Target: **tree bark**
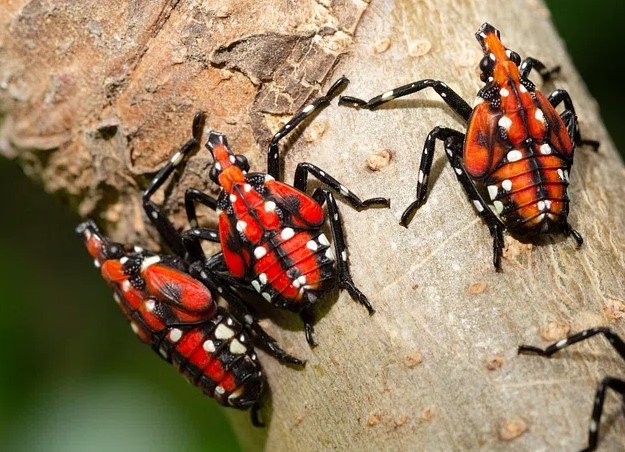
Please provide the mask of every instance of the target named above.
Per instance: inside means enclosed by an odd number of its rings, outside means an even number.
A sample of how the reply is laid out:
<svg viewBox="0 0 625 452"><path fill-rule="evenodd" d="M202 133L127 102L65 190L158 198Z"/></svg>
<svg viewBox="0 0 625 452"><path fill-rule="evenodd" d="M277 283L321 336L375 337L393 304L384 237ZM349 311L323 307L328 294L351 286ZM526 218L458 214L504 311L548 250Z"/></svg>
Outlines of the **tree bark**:
<svg viewBox="0 0 625 452"><path fill-rule="evenodd" d="M562 76L542 89L566 88L575 102L583 135L602 141L598 155L579 147L572 175L570 221L587 239L579 251L571 239L555 236L538 243L507 238L502 273L495 273L491 264L491 237L467 200L441 150L436 156L429 200L406 230L398 225L400 213L414 199L420 151L425 135L437 124L463 130L463 125L433 93L419 94L370 113L331 106L285 151L285 175L291 181L296 162L311 161L330 172L361 197L384 196L392 198L392 209L356 212L342 205L353 277L378 311L371 317L345 293L334 293L321 307L315 330L319 346L310 351L296 317L272 311L263 324L291 352L308 360L305 370L288 369L262 354L270 388L264 415L270 418L267 429L252 429L246 414L228 410L243 445L250 449L291 450L332 449L462 449L569 450L584 447L596 384L606 375L618 375L623 363L604 340L596 338L550 360L516 354L518 344L544 345L586 327L608 324L623 334L622 318L625 313L625 171L596 110L553 27L546 7L538 0L492 1L373 1L347 0L178 2L159 0L127 3L17 1L3 5L0 52L1 153L20 161L25 171L51 191L63 194L82 215L95 216L116 239L156 246L157 235L145 224L139 194L155 171L189 135L193 111L205 109L209 127L227 134L234 150L247 156L255 170L265 167L267 141L281 123L342 73L352 80L345 93L367 98L418 79L437 77L470 101L480 86L477 68L482 53L472 34L486 20L501 29L503 41L522 55L537 57L549 65L562 64ZM207 177L208 153L200 150L183 168L177 182L166 190L164 204L181 228L185 224L181 204L184 189L192 186L215 192ZM625 431L614 401L609 398L601 431L601 446L610 451L625 448Z"/></svg>

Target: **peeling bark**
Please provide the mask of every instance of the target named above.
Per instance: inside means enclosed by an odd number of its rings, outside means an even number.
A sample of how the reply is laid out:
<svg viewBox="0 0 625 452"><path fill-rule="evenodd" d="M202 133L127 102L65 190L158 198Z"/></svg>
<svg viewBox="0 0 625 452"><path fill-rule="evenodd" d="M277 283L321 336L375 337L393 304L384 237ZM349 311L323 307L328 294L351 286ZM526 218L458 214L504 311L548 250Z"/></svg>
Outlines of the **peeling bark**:
<svg viewBox="0 0 625 452"><path fill-rule="evenodd" d="M623 334L625 246L625 171L584 86L553 29L545 6L537 0L440 2L380 1L229 1L197 2L155 1L74 3L36 1L5 2L0 19L0 109L3 117L0 152L20 161L25 171L51 191L67 197L82 215L96 216L116 238L155 246L156 235L145 225L139 195L154 172L188 136L194 111L207 110L209 127L227 134L231 145L260 170L266 163L264 146L279 124L342 73L352 78L346 93L367 97L421 78L443 79L466 99L473 99L478 88L477 65L481 55L472 34L486 19L501 29L504 42L519 52L563 67L561 78L543 89L566 88L575 100L583 133L602 142L600 154L579 148L572 174L572 224L585 235L586 244L577 252L572 241L556 236L537 243L522 243L508 236L502 275L491 270L489 231L473 211L440 150L434 166L431 196L407 230L397 225L403 208L413 199L420 148L428 131L438 124L462 130L463 126L433 94L420 94L371 113L333 106L320 114L311 127L285 153L285 173L290 181L297 161L311 161L329 171L362 197L389 196L393 203L392 209L357 212L342 206L354 278L378 310L371 318L345 294L334 294L320 310L316 331L319 347L309 351L298 321L289 314L271 312L272 320L262 321L287 349L309 361L304 371L285 368L263 355L271 391L266 402L269 428L252 431L245 414L229 412L245 447L278 450L331 448L340 449L575 449L584 446L595 387L603 375L617 375L622 363L600 338L550 360L515 354L520 343L541 345L584 327L608 324ZM207 178L208 153L194 155L163 194L165 205L180 226L184 225L181 203L185 187L213 190ZM600 444L608 451L625 447L624 425L611 400Z"/></svg>

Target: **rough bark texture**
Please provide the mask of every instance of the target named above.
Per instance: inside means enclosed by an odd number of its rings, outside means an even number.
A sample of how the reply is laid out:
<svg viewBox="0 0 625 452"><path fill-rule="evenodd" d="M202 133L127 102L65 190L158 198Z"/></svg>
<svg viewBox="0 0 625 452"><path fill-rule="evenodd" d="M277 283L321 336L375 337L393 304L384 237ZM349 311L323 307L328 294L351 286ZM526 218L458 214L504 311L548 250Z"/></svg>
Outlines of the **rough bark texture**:
<svg viewBox="0 0 625 452"><path fill-rule="evenodd" d="M115 237L149 244L155 233L144 225L139 193L155 170L188 135L193 111L206 109L210 127L228 134L232 148L247 155L255 169L266 163L264 145L281 122L330 81L344 73L353 80L346 93L368 97L419 78L442 78L467 99L473 99L479 86L476 66L482 54L472 34L486 20L501 29L504 42L524 56L530 55L564 68L555 85L567 89L576 103L583 133L602 142L600 154L579 148L572 174L572 224L584 234L587 243L577 252L572 241L559 236L534 244L509 239L501 275L492 271L490 233L471 207L441 152L435 161L432 194L407 230L397 225L401 211L413 199L420 149L427 132L436 125L463 127L433 93L421 94L374 113L333 107L320 114L311 129L294 142L285 157L287 180L291 179L296 162L308 160L326 169L361 196L389 196L392 209L355 212L346 205L342 208L354 278L378 310L372 318L345 293L333 294L320 310L316 331L320 346L310 351L297 320L282 312L263 322L285 347L309 361L304 371L286 368L263 355L271 391L264 414L270 418L268 429L251 429L246 414L229 412L245 447L276 450L412 448L434 450L466 449L571 450L584 446L595 387L603 375L617 374L623 363L601 338L549 360L515 354L519 343L544 345L573 331L596 325L610 325L623 333L625 246L625 171L585 89L539 0L491 1L374 1L369 4L358 0L161 2L4 2L0 35L0 107L3 113L1 151L21 161L25 170L52 192L64 193L83 215L96 215ZM184 187L208 188L208 153L200 152L184 167L177 186L166 192L166 205L182 227L181 202ZM611 398L600 444L608 451L625 448L624 425Z"/></svg>

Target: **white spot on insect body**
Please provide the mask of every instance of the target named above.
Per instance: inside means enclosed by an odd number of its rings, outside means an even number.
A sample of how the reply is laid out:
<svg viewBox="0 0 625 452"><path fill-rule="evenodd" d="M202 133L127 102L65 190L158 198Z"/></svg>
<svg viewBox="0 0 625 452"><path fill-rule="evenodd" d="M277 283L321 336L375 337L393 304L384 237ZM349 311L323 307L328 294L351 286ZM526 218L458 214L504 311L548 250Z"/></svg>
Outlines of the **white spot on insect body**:
<svg viewBox="0 0 625 452"><path fill-rule="evenodd" d="M556 343L556 348L561 348L567 344L568 340L569 339L562 339Z"/></svg>
<svg viewBox="0 0 625 452"><path fill-rule="evenodd" d="M122 265L126 264L128 261L129 260L128 257L125 256L121 258L120 257L119 261Z"/></svg>
<svg viewBox="0 0 625 452"><path fill-rule="evenodd" d="M244 232L247 226L247 224L246 222L242 220L238 220L236 224L236 229L240 232Z"/></svg>
<svg viewBox="0 0 625 452"><path fill-rule="evenodd" d="M286 227L288 228L284 228L281 233L281 238L284 240L288 240L292 238L295 234L294 230L292 228Z"/></svg>
<svg viewBox="0 0 625 452"><path fill-rule="evenodd" d="M253 322L253 318L250 314L246 314L244 317L245 322L248 324L252 324Z"/></svg>
<svg viewBox="0 0 625 452"><path fill-rule="evenodd" d="M124 280L121 285L122 291L126 292L130 290L131 286L130 282L128 280Z"/></svg>
<svg viewBox="0 0 625 452"><path fill-rule="evenodd" d="M495 185L489 185L487 188L489 195L491 199L492 200L496 198L498 193L498 187Z"/></svg>
<svg viewBox="0 0 625 452"><path fill-rule="evenodd" d="M447 96L447 94L443 92L441 92L440 95L442 98L446 98Z"/></svg>
<svg viewBox="0 0 625 452"><path fill-rule="evenodd" d="M543 200L539 200L537 204L537 208L542 211L543 210L545 210L546 206L545 202Z"/></svg>
<svg viewBox="0 0 625 452"><path fill-rule="evenodd" d="M235 339L230 343L230 345L229 349L231 353L236 355L243 354L248 350L246 348L239 340Z"/></svg>
<svg viewBox="0 0 625 452"><path fill-rule="evenodd" d="M259 259L266 255L267 251L264 246L259 246L254 249L254 256L257 258L255 259Z"/></svg>
<svg viewBox="0 0 625 452"><path fill-rule="evenodd" d="M118 292L114 292L113 294L113 298L116 303L119 304L121 303L121 300L118 294L116 293Z"/></svg>
<svg viewBox="0 0 625 452"><path fill-rule="evenodd" d="M215 395L220 396L224 394L225 393L225 389L221 386L217 385L219 386L216 386L214 391L215 393Z"/></svg>
<svg viewBox="0 0 625 452"><path fill-rule="evenodd" d="M454 167L454 169L457 175L461 175L462 173L462 169L458 167Z"/></svg>
<svg viewBox="0 0 625 452"><path fill-rule="evenodd" d="M316 251L318 248L317 243L313 240L309 240L306 245L308 249L309 249L312 251Z"/></svg>
<svg viewBox="0 0 625 452"><path fill-rule="evenodd" d="M519 89L520 92L523 93L527 93L527 88L522 84L520 84Z"/></svg>
<svg viewBox="0 0 625 452"><path fill-rule="evenodd" d="M535 114L534 116L536 120L543 122L545 122L544 114L542 110L540 109L536 109Z"/></svg>
<svg viewBox="0 0 625 452"><path fill-rule="evenodd" d="M210 340L206 340L203 344L203 348L206 352L211 353L215 352L216 349L213 341L209 339Z"/></svg>
<svg viewBox="0 0 625 452"><path fill-rule="evenodd" d="M170 332L169 334L169 338L171 342L175 343L179 341L180 340L182 336L182 332L181 330L177 328L173 328Z"/></svg>
<svg viewBox="0 0 625 452"><path fill-rule="evenodd" d="M245 185L244 183L244 188L243 186L245 192L250 192L252 190L252 186L251 185L246 183Z"/></svg>
<svg viewBox="0 0 625 452"><path fill-rule="evenodd" d="M563 172L563 176L564 180L568 182L569 180L569 174L567 170L564 170Z"/></svg>
<svg viewBox="0 0 625 452"><path fill-rule="evenodd" d="M539 149L540 149L541 154L546 155L547 155L551 154L552 150L549 144L547 143L545 143L541 145Z"/></svg>
<svg viewBox="0 0 625 452"><path fill-rule="evenodd" d="M160 347L162 348L159 348L159 353L163 358L167 359L168 357L166 349L164 347Z"/></svg>
<svg viewBox="0 0 625 452"><path fill-rule="evenodd" d="M235 155L231 155L230 154L229 159L232 164L235 164L236 160L234 156Z"/></svg>
<svg viewBox="0 0 625 452"><path fill-rule="evenodd" d="M315 106L312 104L311 104L307 106L301 111L306 114L307 114L311 112L315 109Z"/></svg>
<svg viewBox="0 0 625 452"><path fill-rule="evenodd" d="M305 285L307 281L306 275L302 275L298 277L296 281L301 285Z"/></svg>
<svg viewBox="0 0 625 452"><path fill-rule="evenodd" d="M552 201L550 200L546 200L544 201L545 203L546 209L550 209L552 204Z"/></svg>
<svg viewBox="0 0 625 452"><path fill-rule="evenodd" d="M265 300L269 302L271 302L271 300L272 298L270 294L266 292L263 292L262 295Z"/></svg>
<svg viewBox="0 0 625 452"><path fill-rule="evenodd" d="M511 51L508 49L506 49L505 53L508 58L512 57L511 56Z"/></svg>
<svg viewBox="0 0 625 452"><path fill-rule="evenodd" d="M501 183L503 189L508 192L511 191L512 187L512 183L511 180L507 179Z"/></svg>
<svg viewBox="0 0 625 452"><path fill-rule="evenodd" d="M139 328L137 324L133 321L134 322L130 322L130 327L134 334L138 334L139 332Z"/></svg>
<svg viewBox="0 0 625 452"><path fill-rule="evenodd" d="M336 260L336 255L335 257L334 250L330 247L326 250L325 254L326 258L333 260Z"/></svg>
<svg viewBox="0 0 625 452"><path fill-rule="evenodd" d="M504 208L504 206L502 202L497 200L498 201L494 201L493 205L497 213L500 214L503 212Z"/></svg>
<svg viewBox="0 0 625 452"><path fill-rule="evenodd" d="M93 264L94 262L94 266L97 268L100 268L101 266L100 261L99 263L98 259L94 259Z"/></svg>
<svg viewBox="0 0 625 452"><path fill-rule="evenodd" d="M330 244L330 243L325 235L323 233L319 235L318 238L319 243L325 246L329 246Z"/></svg>
<svg viewBox="0 0 625 452"><path fill-rule="evenodd" d="M252 287L259 293L261 292L261 287L258 281L256 280L252 280L251 283Z"/></svg>
<svg viewBox="0 0 625 452"><path fill-rule="evenodd" d="M501 88L500 91L500 96L503 97L508 97L509 95L509 91L505 88Z"/></svg>
<svg viewBox="0 0 625 452"><path fill-rule="evenodd" d="M489 57L492 61L496 61L496 58L494 54L493 53L489 53Z"/></svg>
<svg viewBox="0 0 625 452"><path fill-rule="evenodd" d="M333 217L334 220L337 221L338 221L339 215L338 217L338 213L335 213Z"/></svg>
<svg viewBox="0 0 625 452"><path fill-rule="evenodd" d="M233 393L229 395L228 400L231 403L242 395L244 390L243 387L238 387Z"/></svg>
<svg viewBox="0 0 625 452"><path fill-rule="evenodd" d="M150 299L145 302L145 307L148 312L153 312L155 308L155 301L151 299Z"/></svg>
<svg viewBox="0 0 625 452"><path fill-rule="evenodd" d="M157 219L158 217L158 212L155 210L151 211L151 214L150 214L153 219Z"/></svg>
<svg viewBox="0 0 625 452"><path fill-rule="evenodd" d="M217 171L221 171L222 169L221 164L218 162L217 161L214 165L214 166Z"/></svg>
<svg viewBox="0 0 625 452"><path fill-rule="evenodd" d="M386 100L392 99L394 95L394 91L391 90L391 91L386 92L382 94L381 99L381 100L385 101Z"/></svg>
<svg viewBox="0 0 625 452"><path fill-rule="evenodd" d="M344 249L341 253L341 257L344 262L348 261L347 260L347 255L345 250Z"/></svg>
<svg viewBox="0 0 625 452"><path fill-rule="evenodd" d="M235 202L237 201L237 196L233 194L230 194L229 197L230 202L234 203Z"/></svg>
<svg viewBox="0 0 625 452"><path fill-rule="evenodd" d="M484 208L482 204L477 200L473 200L473 203L478 212L480 212L480 213L484 211Z"/></svg>
<svg viewBox="0 0 625 452"><path fill-rule="evenodd" d="M418 181L419 183L423 183L424 178L424 174L422 170L421 169L419 170Z"/></svg>
<svg viewBox="0 0 625 452"><path fill-rule="evenodd" d="M271 201L266 201L264 205L264 208L266 212L272 212L276 209L276 205L275 202Z"/></svg>
<svg viewBox="0 0 625 452"><path fill-rule="evenodd" d="M593 419L590 423L590 427L589 428L591 432L596 432L597 428L597 422L594 420Z"/></svg>
<svg viewBox="0 0 625 452"><path fill-rule="evenodd" d="M274 181L275 180L271 175L267 174L266 173L264 180L264 182Z"/></svg>
<svg viewBox="0 0 625 452"><path fill-rule="evenodd" d="M474 99L473 106L474 108L485 101L484 100L482 97L478 96Z"/></svg>
<svg viewBox="0 0 625 452"><path fill-rule="evenodd" d="M230 326L233 325L233 320L231 318L227 318L226 322L228 326L229 324Z"/></svg>
<svg viewBox="0 0 625 452"><path fill-rule="evenodd" d="M268 279L267 280L267 275L265 273L261 273L258 277L259 280L261 284L265 285L266 284Z"/></svg>
<svg viewBox="0 0 625 452"><path fill-rule="evenodd" d="M234 331L230 328L222 323L220 323L215 330L214 334L216 339L223 340L228 339L234 336Z"/></svg>
<svg viewBox="0 0 625 452"><path fill-rule="evenodd" d="M557 171L557 173L559 177L561 180L565 180L564 174L562 169L558 168Z"/></svg>
<svg viewBox="0 0 625 452"><path fill-rule="evenodd" d="M508 116L504 115L499 119L498 124L498 125L507 131L511 127L512 123L512 121Z"/></svg>
<svg viewBox="0 0 625 452"><path fill-rule="evenodd" d="M523 156L521 152L518 150L514 149L508 152L506 157L509 162L514 162L520 160Z"/></svg>
<svg viewBox="0 0 625 452"><path fill-rule="evenodd" d="M142 271L148 268L148 267L161 261L160 257L158 256L153 256L146 258L144 258L141 264L141 269Z"/></svg>

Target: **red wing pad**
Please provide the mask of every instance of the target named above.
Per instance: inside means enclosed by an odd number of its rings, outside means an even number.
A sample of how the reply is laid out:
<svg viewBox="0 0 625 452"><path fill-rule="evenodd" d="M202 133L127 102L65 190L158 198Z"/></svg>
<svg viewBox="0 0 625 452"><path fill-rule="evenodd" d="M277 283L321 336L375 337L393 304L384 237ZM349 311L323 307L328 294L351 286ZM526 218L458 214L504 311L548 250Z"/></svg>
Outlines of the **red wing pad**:
<svg viewBox="0 0 625 452"><path fill-rule="evenodd" d="M276 181L267 181L264 186L268 189L269 195L282 210L286 214L290 217L290 222L293 226L307 228L319 227L324 221L324 212L320 205L310 197L304 193L286 184Z"/></svg>
<svg viewBox="0 0 625 452"><path fill-rule="evenodd" d="M219 218L219 233L224 259L227 266L232 276L239 278L243 278L248 275L251 267L251 255L250 246L242 240L240 234L232 224L227 214L223 212Z"/></svg>
<svg viewBox="0 0 625 452"><path fill-rule="evenodd" d="M490 107L487 103L482 103L475 108L470 120L465 140L464 153L464 161L465 167L469 175L474 178L480 178L493 171L498 165L505 154L505 150L498 133L498 121L502 115L500 111L492 111Z"/></svg>
<svg viewBox="0 0 625 452"><path fill-rule="evenodd" d="M567 128L555 109L544 95L536 90L536 99L537 107L541 109L549 128L547 140L548 142L553 148L554 153L558 154L568 159L572 158L573 152L573 145L570 139Z"/></svg>

